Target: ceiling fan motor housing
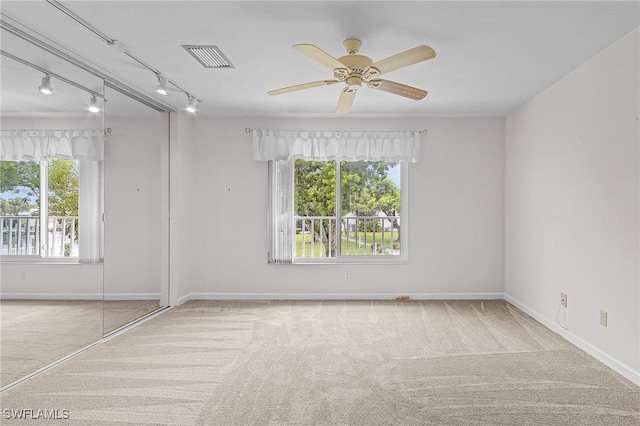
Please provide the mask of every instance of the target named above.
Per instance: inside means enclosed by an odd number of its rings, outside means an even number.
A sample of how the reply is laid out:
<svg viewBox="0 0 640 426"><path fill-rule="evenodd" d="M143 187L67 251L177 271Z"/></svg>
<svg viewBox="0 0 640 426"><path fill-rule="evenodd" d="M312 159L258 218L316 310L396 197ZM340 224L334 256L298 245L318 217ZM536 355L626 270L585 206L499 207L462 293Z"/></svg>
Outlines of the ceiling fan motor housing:
<svg viewBox="0 0 640 426"><path fill-rule="evenodd" d="M362 55L354 54L350 54L337 59L347 67L349 70L339 69L334 70L334 74L338 79L346 82L347 86L346 90L350 92L356 90L361 86L363 79L363 75L373 62L369 57Z"/></svg>
<svg viewBox="0 0 640 426"><path fill-rule="evenodd" d="M350 71L350 74L354 73L362 75L363 73L373 62L369 57L362 55L355 54L351 55L348 55L338 58L338 61L342 63L348 67Z"/></svg>

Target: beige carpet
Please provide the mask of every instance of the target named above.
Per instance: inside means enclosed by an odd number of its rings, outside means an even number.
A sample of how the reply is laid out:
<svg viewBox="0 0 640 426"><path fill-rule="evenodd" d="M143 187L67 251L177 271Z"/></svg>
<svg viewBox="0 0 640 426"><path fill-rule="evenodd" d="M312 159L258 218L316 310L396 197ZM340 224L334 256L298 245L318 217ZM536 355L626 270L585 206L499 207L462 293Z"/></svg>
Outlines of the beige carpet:
<svg viewBox="0 0 640 426"><path fill-rule="evenodd" d="M0 305L0 385L4 386L85 346L100 339L103 335L103 318L102 301L82 300L1 300Z"/></svg>
<svg viewBox="0 0 640 426"><path fill-rule="evenodd" d="M143 300L123 301L79 300L5 300L0 300L0 388L100 339L105 334L158 308L158 301Z"/></svg>
<svg viewBox="0 0 640 426"><path fill-rule="evenodd" d="M53 421L57 424L92 425L154 424L189 425L635 425L640 424L640 389L504 301L344 302L228 302L194 301L171 310L2 395L0 405L1 409L66 410L70 419ZM10 420L3 416L3 424L28 423Z"/></svg>
<svg viewBox="0 0 640 426"><path fill-rule="evenodd" d="M154 311L160 307L159 300L113 300L113 301L103 301L104 329L104 334L107 334L149 313Z"/></svg>

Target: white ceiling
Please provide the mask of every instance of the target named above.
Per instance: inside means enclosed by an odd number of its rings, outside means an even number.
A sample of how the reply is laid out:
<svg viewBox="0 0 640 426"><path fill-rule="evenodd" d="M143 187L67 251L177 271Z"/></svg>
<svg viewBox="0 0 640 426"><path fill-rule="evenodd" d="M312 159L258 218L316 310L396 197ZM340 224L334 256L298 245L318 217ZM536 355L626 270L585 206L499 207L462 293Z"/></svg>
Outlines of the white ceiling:
<svg viewBox="0 0 640 426"><path fill-rule="evenodd" d="M336 57L346 54L341 42L346 38L359 38L363 43L360 52L376 61L421 44L428 44L438 53L434 59L391 72L385 78L427 90L430 94L419 102L363 87L358 94L350 117L425 116L503 116L568 73L640 25L640 1L561 2L517 1L484 2L390 1L319 2L303 1L278 2L162 1L62 1L60 2L109 37L118 40L130 53L160 71L202 101L198 116L333 116L342 85L325 86L274 97L265 94L269 90L306 82L332 78L332 71L291 48L296 43L312 43ZM113 45L107 43L45 1L2 1L0 6L4 22L18 23L95 67L178 109L185 106L186 96L175 88L167 98L155 94L156 76ZM42 74L2 57L2 112L33 109L39 98L26 100L24 92L35 93ZM99 91L100 81L76 69L2 30L1 49ZM234 65L234 69L204 69L180 45L217 45ZM55 96L73 88L53 79Z"/></svg>

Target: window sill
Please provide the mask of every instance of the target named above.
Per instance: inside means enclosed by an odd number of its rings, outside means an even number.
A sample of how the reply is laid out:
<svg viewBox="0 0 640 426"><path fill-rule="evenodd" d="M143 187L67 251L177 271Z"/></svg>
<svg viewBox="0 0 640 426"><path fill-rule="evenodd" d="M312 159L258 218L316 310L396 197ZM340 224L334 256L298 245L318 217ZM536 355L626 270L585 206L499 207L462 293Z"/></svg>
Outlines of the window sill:
<svg viewBox="0 0 640 426"><path fill-rule="evenodd" d="M0 264L19 264L30 265L34 264L43 265L45 264L50 265L60 264L69 265L85 265L88 263L80 263L77 258L41 258L37 256L0 256ZM94 264L102 264L102 262L91 263Z"/></svg>
<svg viewBox="0 0 640 426"><path fill-rule="evenodd" d="M342 265L406 265L408 262L406 257L398 257L390 258L388 257L382 258L378 256L367 257L361 256L357 258L297 258L293 260L292 264L313 264Z"/></svg>

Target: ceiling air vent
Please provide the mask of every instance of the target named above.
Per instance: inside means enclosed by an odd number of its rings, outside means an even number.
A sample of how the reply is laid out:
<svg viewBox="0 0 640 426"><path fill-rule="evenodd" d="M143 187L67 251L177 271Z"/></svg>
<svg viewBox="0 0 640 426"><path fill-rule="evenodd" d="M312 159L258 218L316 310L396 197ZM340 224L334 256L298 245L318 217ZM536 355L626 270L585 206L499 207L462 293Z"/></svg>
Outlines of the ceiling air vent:
<svg viewBox="0 0 640 426"><path fill-rule="evenodd" d="M196 60L206 68L235 68L217 46L187 45L182 45Z"/></svg>

